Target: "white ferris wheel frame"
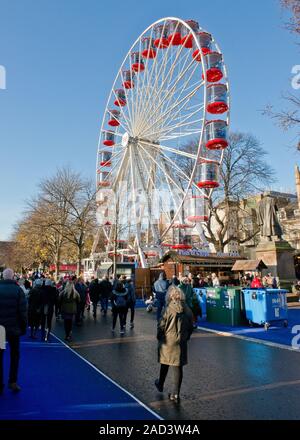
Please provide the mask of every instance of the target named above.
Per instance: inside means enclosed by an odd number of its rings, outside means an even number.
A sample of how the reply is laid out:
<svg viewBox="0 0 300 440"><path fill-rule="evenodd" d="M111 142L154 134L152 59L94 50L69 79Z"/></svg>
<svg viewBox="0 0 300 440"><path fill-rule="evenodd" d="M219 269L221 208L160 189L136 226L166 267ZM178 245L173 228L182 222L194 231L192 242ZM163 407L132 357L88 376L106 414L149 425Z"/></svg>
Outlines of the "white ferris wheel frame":
<svg viewBox="0 0 300 440"><path fill-rule="evenodd" d="M162 172L164 167L152 155L153 149L157 148L161 148L172 153L192 158L194 160L193 169L190 176L185 175L187 183L186 189L182 191L182 198L178 205L173 217L161 235L155 246L159 246L161 242L168 233L181 213L184 203L189 192L192 187L196 189L200 194L211 196L213 189L211 189L206 193L194 183L194 179L196 171L197 163L201 157L201 145L203 145L205 126L207 119L207 87L210 83L207 80L204 56L201 56L202 69L204 76L201 87L203 87L203 111L202 126L198 142L198 149L196 155L159 144L147 142L141 142L140 147L151 159ZM139 44L139 52L141 53L142 38L151 30L150 38L152 38L155 26L159 24L165 24L171 21L176 21L192 35L194 43L201 54L201 47L195 33L186 21L176 17L164 17L154 22L143 31L131 46L123 60L115 78L105 106L99 137L96 162L96 182L99 159L98 158L99 152L102 148L101 141L103 133L109 131L105 126L110 103L113 95L116 100L117 97L115 91L118 79L122 78L122 71L128 60L130 65L130 72L132 67L131 54L134 48ZM111 174L113 170L119 166L118 173L111 187L115 189L124 172L124 164L128 158L124 152L122 159L117 161L112 167L107 177ZM230 87L228 77L227 68L223 58L223 80L227 87L227 95L228 109L226 119L228 127L230 123ZM127 119L121 106L118 108L121 117L119 120L120 125L127 133L129 128ZM145 259L139 241L138 233L136 233L135 243L138 249L138 253L143 267L146 266ZM126 164L126 170L129 166L131 176L133 175L134 161L132 151L132 147L129 146L130 151L129 156L129 163ZM219 46L212 35L212 43L218 52L222 53ZM112 158L115 158L123 153L125 149L112 154ZM145 81L145 72L143 80L140 80L141 75L138 71L137 78L137 88L139 81ZM135 181L132 178L132 191L136 192ZM152 147L151 153L144 148L147 144ZM169 174L166 179L171 192L169 184L172 180ZM219 162L222 163L224 151L222 149ZM149 63L149 58L145 59L145 71ZM140 102L137 102L139 112L141 109L142 104L140 98ZM126 95L126 102L129 95L130 90L128 91L124 88ZM200 25L199 32L206 32ZM128 104L128 116L132 108ZM183 44L179 49L179 54L182 52ZM165 56L166 60L165 70L166 69L168 60ZM191 62L198 64L193 58ZM158 57L151 61L155 63ZM164 155L167 161L169 156ZM148 182L151 177L149 173ZM152 66L152 76L154 71ZM121 136L116 132L116 136ZM165 51L169 50L170 45ZM148 107L150 101L147 102ZM159 102L160 106L163 102ZM120 146L119 142L116 146ZM97 193L99 189L97 186Z"/></svg>

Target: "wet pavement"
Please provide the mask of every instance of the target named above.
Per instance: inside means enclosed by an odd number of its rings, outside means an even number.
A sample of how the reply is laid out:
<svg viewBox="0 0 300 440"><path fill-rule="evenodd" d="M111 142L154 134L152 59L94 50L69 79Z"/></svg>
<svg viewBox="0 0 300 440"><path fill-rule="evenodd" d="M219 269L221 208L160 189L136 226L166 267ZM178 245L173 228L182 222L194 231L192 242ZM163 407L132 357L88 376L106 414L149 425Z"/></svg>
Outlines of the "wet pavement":
<svg viewBox="0 0 300 440"><path fill-rule="evenodd" d="M165 419L206 420L221 420L300 419L300 353L197 330L192 336L189 346L189 364L185 366L180 406L168 401L168 392L170 388L170 377L166 382L164 394L157 393L154 382L159 370L157 359L156 326L155 315L139 308L136 312L135 328L127 331L125 337L120 337L118 329L113 337L111 333L111 312L104 318L98 315L96 321L87 314L83 327L74 327L72 348ZM63 338L63 321L58 321L55 325L54 332L57 336Z"/></svg>

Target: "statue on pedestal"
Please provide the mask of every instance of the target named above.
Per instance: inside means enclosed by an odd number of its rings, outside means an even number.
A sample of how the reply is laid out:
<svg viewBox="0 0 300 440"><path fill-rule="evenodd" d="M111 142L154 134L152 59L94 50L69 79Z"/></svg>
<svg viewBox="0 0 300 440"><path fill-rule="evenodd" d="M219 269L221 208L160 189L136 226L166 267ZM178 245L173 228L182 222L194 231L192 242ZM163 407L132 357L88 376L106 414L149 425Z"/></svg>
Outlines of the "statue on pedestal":
<svg viewBox="0 0 300 440"><path fill-rule="evenodd" d="M268 192L264 192L262 200L259 202L258 211L258 223L260 227L261 237L266 237L266 241L275 241L275 239L280 240L282 239L283 232L277 216L278 209L274 198Z"/></svg>

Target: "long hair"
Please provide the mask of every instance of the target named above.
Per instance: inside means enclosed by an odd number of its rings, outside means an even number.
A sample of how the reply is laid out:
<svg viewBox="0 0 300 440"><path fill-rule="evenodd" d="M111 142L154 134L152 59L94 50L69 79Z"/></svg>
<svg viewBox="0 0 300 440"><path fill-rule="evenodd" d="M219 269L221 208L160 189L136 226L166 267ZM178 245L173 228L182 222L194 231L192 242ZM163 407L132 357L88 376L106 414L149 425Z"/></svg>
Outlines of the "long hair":
<svg viewBox="0 0 300 440"><path fill-rule="evenodd" d="M74 296L75 289L74 284L72 281L67 281L64 291L64 295L68 298L70 298Z"/></svg>
<svg viewBox="0 0 300 440"><path fill-rule="evenodd" d="M168 290L167 292L166 299L166 304L168 305L171 301L179 303L184 303L185 301L185 295L183 291L181 289L174 285L171 285Z"/></svg>

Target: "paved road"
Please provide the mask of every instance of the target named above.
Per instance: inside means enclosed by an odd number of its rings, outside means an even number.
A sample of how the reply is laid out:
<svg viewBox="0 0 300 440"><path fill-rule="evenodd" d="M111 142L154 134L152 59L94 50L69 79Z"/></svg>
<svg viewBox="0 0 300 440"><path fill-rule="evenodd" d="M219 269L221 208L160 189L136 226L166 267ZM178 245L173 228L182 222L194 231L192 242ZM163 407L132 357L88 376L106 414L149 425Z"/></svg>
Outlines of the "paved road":
<svg viewBox="0 0 300 440"><path fill-rule="evenodd" d="M149 314L143 309L138 309L135 330L128 330L126 336L120 338L117 331L115 336L111 336L111 312L106 319L98 316L96 322L89 316L82 327L74 329L72 347L110 377L166 419L206 420L213 419L225 420L234 419L300 419L300 353L199 331L193 334L189 347L189 363L184 369L184 377L182 389L182 401L179 406L168 401L168 381L165 394L158 393L153 384L159 369L157 361L155 332L156 326L154 314ZM58 337L63 337L63 323L57 322L54 330Z"/></svg>

